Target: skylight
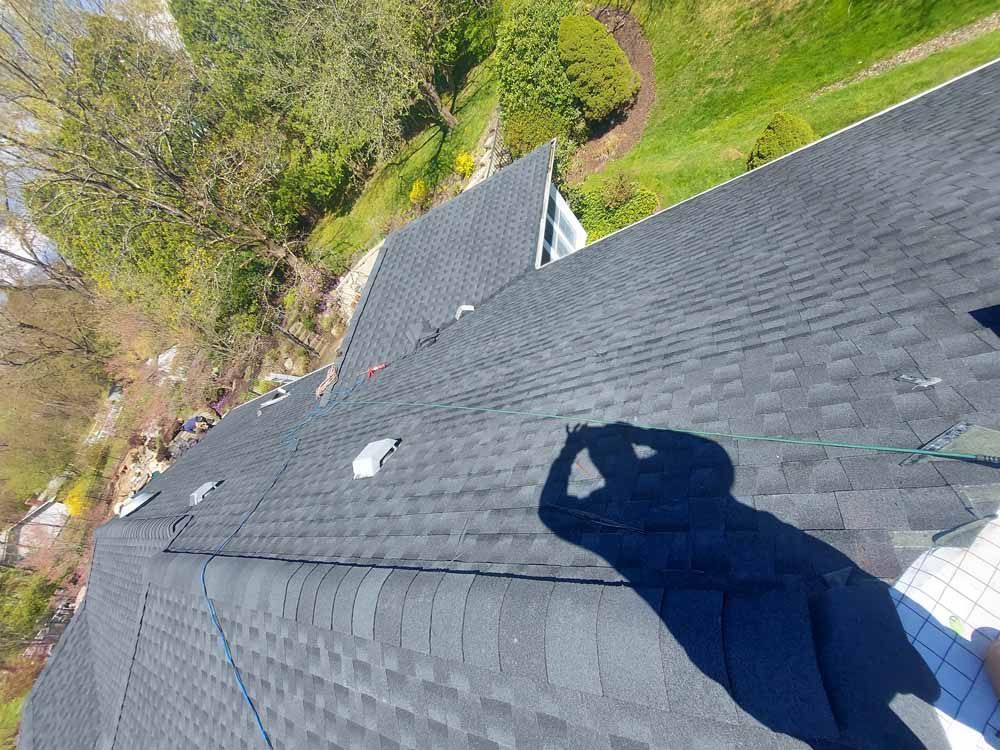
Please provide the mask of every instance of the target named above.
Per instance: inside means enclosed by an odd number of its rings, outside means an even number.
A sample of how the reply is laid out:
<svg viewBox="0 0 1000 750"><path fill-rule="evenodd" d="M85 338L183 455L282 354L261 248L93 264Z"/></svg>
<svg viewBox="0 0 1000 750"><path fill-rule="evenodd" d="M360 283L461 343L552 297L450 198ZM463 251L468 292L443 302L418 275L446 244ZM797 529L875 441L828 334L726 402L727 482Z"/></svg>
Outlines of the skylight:
<svg viewBox="0 0 1000 750"><path fill-rule="evenodd" d="M550 184L546 206L546 214L540 253L537 265L542 266L576 252L586 244L587 233L586 232L568 204L554 184Z"/></svg>

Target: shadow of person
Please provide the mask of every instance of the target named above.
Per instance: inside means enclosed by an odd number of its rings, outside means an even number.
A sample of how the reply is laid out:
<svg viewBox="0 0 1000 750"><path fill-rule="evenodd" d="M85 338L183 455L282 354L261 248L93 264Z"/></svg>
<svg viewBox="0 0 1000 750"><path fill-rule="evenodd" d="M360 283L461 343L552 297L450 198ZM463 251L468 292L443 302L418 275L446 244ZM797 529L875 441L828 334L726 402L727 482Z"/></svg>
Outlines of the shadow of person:
<svg viewBox="0 0 1000 750"><path fill-rule="evenodd" d="M687 684L670 684L671 675L693 674L723 688L737 707L735 721L757 722L818 748L841 747L912 749L948 745L930 705L940 697L940 685L903 630L888 586L827 543L731 496L734 468L724 448L711 440L672 431L642 429L624 424L598 427L582 426L568 429L564 446L551 467L540 498L539 517L557 535L602 557L653 607L677 648L672 658L687 664L664 664L668 694L676 695L695 688ZM690 664L698 671L680 669Z"/></svg>

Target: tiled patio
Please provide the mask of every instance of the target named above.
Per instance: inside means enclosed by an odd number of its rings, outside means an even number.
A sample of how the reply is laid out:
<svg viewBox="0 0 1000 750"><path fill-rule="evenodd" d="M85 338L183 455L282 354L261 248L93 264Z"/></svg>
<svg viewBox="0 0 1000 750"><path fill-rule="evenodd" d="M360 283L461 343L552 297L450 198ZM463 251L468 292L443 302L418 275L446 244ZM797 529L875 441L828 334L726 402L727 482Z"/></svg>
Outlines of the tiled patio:
<svg viewBox="0 0 1000 750"><path fill-rule="evenodd" d="M935 709L955 750L981 750L1000 747L1000 704L992 689L982 660L989 643L1000 634L1000 520L994 520L984 527L968 550L956 548L935 548L921 555L902 575L893 590L903 627L937 678L942 689Z"/></svg>

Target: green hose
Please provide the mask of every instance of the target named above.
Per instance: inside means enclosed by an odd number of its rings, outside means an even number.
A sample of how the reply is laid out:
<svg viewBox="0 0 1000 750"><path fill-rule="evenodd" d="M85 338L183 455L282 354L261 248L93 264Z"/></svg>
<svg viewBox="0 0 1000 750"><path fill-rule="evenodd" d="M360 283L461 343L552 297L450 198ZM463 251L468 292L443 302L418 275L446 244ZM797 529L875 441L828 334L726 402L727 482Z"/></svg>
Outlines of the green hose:
<svg viewBox="0 0 1000 750"><path fill-rule="evenodd" d="M668 431L700 437L725 438L737 440L771 442L775 443L853 449L877 452L907 454L980 463L1000 467L1000 457L974 454L888 446L772 436L752 435L667 427L637 423L606 420L587 416L568 416L549 413L477 406L473 406L428 402L373 399L349 399L344 405L379 405L427 408L478 412L586 423L603 426L620 426L624 424L641 429Z"/></svg>

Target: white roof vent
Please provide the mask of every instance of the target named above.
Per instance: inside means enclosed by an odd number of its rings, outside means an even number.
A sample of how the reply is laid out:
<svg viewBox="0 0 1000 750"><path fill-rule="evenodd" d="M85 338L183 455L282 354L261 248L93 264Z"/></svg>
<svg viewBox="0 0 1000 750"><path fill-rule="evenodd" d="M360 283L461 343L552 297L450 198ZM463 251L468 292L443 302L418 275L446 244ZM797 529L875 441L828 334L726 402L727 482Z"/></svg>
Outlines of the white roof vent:
<svg viewBox="0 0 1000 750"><path fill-rule="evenodd" d="M222 484L223 480L207 482L199 486L195 491L191 493L189 500L189 508L197 505L204 499L207 494Z"/></svg>
<svg viewBox="0 0 1000 750"><path fill-rule="evenodd" d="M459 320L465 313L474 312L476 308L470 304L463 304L458 306L455 315L455 321Z"/></svg>
<svg viewBox="0 0 1000 750"><path fill-rule="evenodd" d="M354 479L373 477L381 468L387 458L394 452L401 441L397 439L383 439L369 443L353 461Z"/></svg>
<svg viewBox="0 0 1000 750"><path fill-rule="evenodd" d="M145 491L133 496L124 504L119 508L118 517L124 517L132 513L140 508L160 492Z"/></svg>

